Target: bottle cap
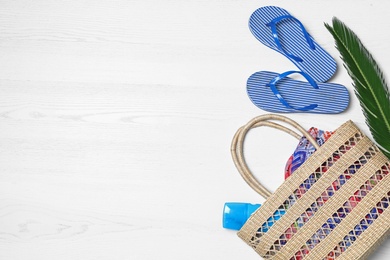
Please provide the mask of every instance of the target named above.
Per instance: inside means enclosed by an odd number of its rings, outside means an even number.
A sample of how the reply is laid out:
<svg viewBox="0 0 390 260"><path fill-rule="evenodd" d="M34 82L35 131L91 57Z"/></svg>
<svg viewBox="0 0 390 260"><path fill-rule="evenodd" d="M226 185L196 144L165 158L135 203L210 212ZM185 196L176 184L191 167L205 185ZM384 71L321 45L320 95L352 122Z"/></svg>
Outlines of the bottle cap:
<svg viewBox="0 0 390 260"><path fill-rule="evenodd" d="M260 206L260 204L241 203L235 202L228 202L224 204L223 217L223 227L227 229L238 230L242 229L241 228L245 223L254 211L255 212Z"/></svg>

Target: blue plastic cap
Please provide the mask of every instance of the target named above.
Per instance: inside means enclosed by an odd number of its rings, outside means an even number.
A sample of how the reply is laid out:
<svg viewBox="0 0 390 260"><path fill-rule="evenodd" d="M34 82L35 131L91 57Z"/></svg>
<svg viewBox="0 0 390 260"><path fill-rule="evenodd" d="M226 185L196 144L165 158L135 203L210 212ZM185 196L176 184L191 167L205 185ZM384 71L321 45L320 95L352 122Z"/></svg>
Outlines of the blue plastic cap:
<svg viewBox="0 0 390 260"><path fill-rule="evenodd" d="M224 204L223 217L223 227L227 229L236 230L240 230L241 228L245 223L254 211L255 212L260 206L260 204L241 203L233 202L228 202Z"/></svg>

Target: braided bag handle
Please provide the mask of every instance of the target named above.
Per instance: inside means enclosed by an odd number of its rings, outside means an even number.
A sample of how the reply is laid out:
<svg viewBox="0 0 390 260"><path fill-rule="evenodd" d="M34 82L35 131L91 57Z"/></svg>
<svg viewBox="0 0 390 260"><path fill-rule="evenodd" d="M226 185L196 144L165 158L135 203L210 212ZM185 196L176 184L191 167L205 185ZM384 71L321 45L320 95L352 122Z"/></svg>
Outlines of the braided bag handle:
<svg viewBox="0 0 390 260"><path fill-rule="evenodd" d="M251 129L256 128L261 126L265 126L277 129L285 132L291 135L299 140L301 137L300 133L307 138L313 146L318 150L319 146L314 139L303 127L293 120L287 117L275 114L267 114L256 117L251 120L246 124L237 130L233 138L231 146L231 154L235 165L241 175L250 187L266 199L272 194L269 190L262 185L262 183L257 180L249 169L244 157L244 153L243 150L245 138L247 134ZM293 128L294 130L280 124L271 121L278 121L287 124ZM300 134L296 133L299 132Z"/></svg>

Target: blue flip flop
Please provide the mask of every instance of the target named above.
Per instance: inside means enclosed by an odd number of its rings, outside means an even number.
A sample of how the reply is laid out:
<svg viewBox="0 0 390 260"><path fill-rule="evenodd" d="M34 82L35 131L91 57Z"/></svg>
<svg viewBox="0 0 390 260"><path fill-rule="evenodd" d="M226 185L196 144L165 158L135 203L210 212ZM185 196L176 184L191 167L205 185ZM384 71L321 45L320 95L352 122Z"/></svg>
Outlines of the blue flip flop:
<svg viewBox="0 0 390 260"><path fill-rule="evenodd" d="M308 74L317 82L325 82L333 76L337 68L336 61L322 48L314 40L308 33L302 23L296 18L292 16L284 9L274 6L266 6L258 9L252 14L249 20L249 26L252 33L260 42L284 55L289 59L302 71Z"/></svg>
<svg viewBox="0 0 390 260"><path fill-rule="evenodd" d="M300 112L324 114L335 114L343 112L349 106L349 92L345 87L339 84L331 83L317 83L306 73L299 71L290 71L280 74L274 72L264 71L254 73L250 76L247 82L247 94L254 105L266 111L276 113L285 113ZM308 81L300 81L286 76L297 73L303 76Z"/></svg>

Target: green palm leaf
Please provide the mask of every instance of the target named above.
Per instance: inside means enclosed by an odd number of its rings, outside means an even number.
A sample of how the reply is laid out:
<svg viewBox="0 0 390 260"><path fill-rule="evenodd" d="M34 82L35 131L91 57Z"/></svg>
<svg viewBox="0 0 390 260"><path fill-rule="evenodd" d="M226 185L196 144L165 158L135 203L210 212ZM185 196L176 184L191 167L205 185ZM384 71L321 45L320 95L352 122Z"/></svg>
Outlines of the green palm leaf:
<svg viewBox="0 0 390 260"><path fill-rule="evenodd" d="M326 27L333 36L336 42L336 46L340 53L345 67L353 81L353 85L355 89L355 93L359 101L368 126L373 137L378 146L386 156L390 159L390 97L389 90L384 78L383 74L378 65L372 56L362 43L355 33L342 22L336 18L333 18L332 23L333 27L328 24L325 24Z"/></svg>

